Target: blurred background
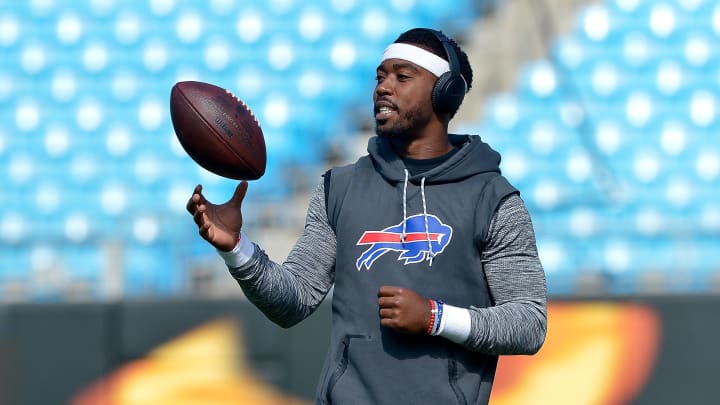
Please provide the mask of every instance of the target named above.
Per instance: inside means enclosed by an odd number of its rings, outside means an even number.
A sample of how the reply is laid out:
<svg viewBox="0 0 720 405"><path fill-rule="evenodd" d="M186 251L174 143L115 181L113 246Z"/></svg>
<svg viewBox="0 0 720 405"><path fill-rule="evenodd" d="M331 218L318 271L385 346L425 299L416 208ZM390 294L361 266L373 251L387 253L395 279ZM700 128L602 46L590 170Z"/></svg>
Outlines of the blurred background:
<svg viewBox="0 0 720 405"><path fill-rule="evenodd" d="M475 73L473 88L450 127L453 132L478 134L503 155L502 172L521 192L533 219L551 301L548 342L538 356L501 359L493 404L713 404L713 376L720 375L718 340L720 299L720 127L717 106L720 88L720 2L713 0L270 0L0 0L0 295L0 404L39 404L310 403L327 342L328 303L303 324L289 331L275 327L249 305L214 250L200 238L184 206L196 184L203 183L207 198L218 203L230 198L236 183L205 171L191 161L175 138L169 114L169 91L176 81L199 80L227 88L246 102L260 120L267 144L268 166L265 177L251 183L244 207L245 232L277 261L283 260L302 230L309 195L329 167L355 161L373 133L371 97L377 64L385 46L410 27L435 27L457 40L469 56Z"/></svg>

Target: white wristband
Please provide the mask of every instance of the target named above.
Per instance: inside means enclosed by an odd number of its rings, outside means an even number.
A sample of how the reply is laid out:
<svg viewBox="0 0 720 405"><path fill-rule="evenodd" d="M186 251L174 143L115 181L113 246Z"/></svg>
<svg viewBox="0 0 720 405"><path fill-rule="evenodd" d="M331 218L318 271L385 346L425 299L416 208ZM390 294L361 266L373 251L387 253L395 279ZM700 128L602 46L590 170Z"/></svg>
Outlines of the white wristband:
<svg viewBox="0 0 720 405"><path fill-rule="evenodd" d="M464 308L456 307L446 304L444 304L443 313L440 326L437 334L453 342L460 344L464 343L470 335L471 325L471 318L469 310Z"/></svg>
<svg viewBox="0 0 720 405"><path fill-rule="evenodd" d="M250 260L254 252L254 245L241 231L239 241L231 251L227 252L217 250L218 254L222 257L226 264L230 268L240 268Z"/></svg>

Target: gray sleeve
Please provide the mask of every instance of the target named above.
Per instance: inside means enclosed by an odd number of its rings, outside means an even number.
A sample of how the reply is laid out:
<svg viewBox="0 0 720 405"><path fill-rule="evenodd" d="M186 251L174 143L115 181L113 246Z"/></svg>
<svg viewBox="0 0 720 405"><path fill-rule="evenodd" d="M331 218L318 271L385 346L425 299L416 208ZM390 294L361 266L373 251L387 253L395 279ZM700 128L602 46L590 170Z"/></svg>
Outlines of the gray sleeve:
<svg viewBox="0 0 720 405"><path fill-rule="evenodd" d="M304 231L292 249L284 263L280 264L273 262L256 244L254 253L249 261L239 268L230 268L230 273L237 281L248 299L256 306L272 321L283 327L290 327L301 321L311 314L323 300L333 284L336 248L336 240L334 232L328 223L324 200L324 189L322 181L312 195L310 199Z"/></svg>
<svg viewBox="0 0 720 405"><path fill-rule="evenodd" d="M545 340L547 324L546 303L546 283L544 271L538 257L534 232L529 214L521 198L517 195L511 195L502 202L491 222L489 229L489 239L483 251L483 267L493 302L493 306L488 308L470 308L471 322L470 336L464 343L465 347L471 350L500 355L509 354L534 354L539 350Z"/></svg>

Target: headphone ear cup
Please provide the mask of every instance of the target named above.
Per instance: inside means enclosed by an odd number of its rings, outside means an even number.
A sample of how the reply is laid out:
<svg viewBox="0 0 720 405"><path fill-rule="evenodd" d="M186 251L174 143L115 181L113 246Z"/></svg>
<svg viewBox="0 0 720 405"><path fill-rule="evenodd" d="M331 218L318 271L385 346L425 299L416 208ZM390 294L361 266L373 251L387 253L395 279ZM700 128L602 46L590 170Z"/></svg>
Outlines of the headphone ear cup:
<svg viewBox="0 0 720 405"><path fill-rule="evenodd" d="M451 71L443 74L437 79L433 89L431 99L434 110L438 113L452 113L456 111L462 102L466 92L467 87L465 82L461 75Z"/></svg>
<svg viewBox="0 0 720 405"><path fill-rule="evenodd" d="M451 72L447 72L438 77L432 91L432 95L431 99L433 108L436 112L441 113L445 113L446 104L445 95L445 89L447 85L446 81L447 82L450 77Z"/></svg>

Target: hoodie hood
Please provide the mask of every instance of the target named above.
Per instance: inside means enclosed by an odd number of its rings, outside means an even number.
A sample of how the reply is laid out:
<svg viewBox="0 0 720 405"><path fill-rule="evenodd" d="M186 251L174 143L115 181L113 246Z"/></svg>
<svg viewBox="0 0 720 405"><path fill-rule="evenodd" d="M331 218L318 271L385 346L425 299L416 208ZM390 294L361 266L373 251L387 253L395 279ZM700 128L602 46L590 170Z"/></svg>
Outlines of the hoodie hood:
<svg viewBox="0 0 720 405"><path fill-rule="evenodd" d="M421 196L426 238L428 245L428 250L426 257L431 267L436 252L433 251L428 222L428 214L425 188L426 184L443 183L461 180L482 173L495 172L499 173L500 155L475 135L457 135L449 134L449 142L460 149L446 161L434 168L427 171L411 177L402 160L394 151L389 141L378 136L371 138L368 144L368 151L376 169L384 179L392 183L403 183L402 203L403 215L401 241L405 243L407 234L408 208L408 183L419 183Z"/></svg>
<svg viewBox="0 0 720 405"><path fill-rule="evenodd" d="M449 134L449 142L460 149L451 158L438 166L424 173L407 178L410 182L419 183L423 177L426 184L450 182L466 178L480 173L493 172L499 172L500 154L494 150L477 135L461 135ZM396 183L406 181L406 173L403 161L394 151L389 141L376 135L368 141L368 152L378 172L389 182Z"/></svg>

